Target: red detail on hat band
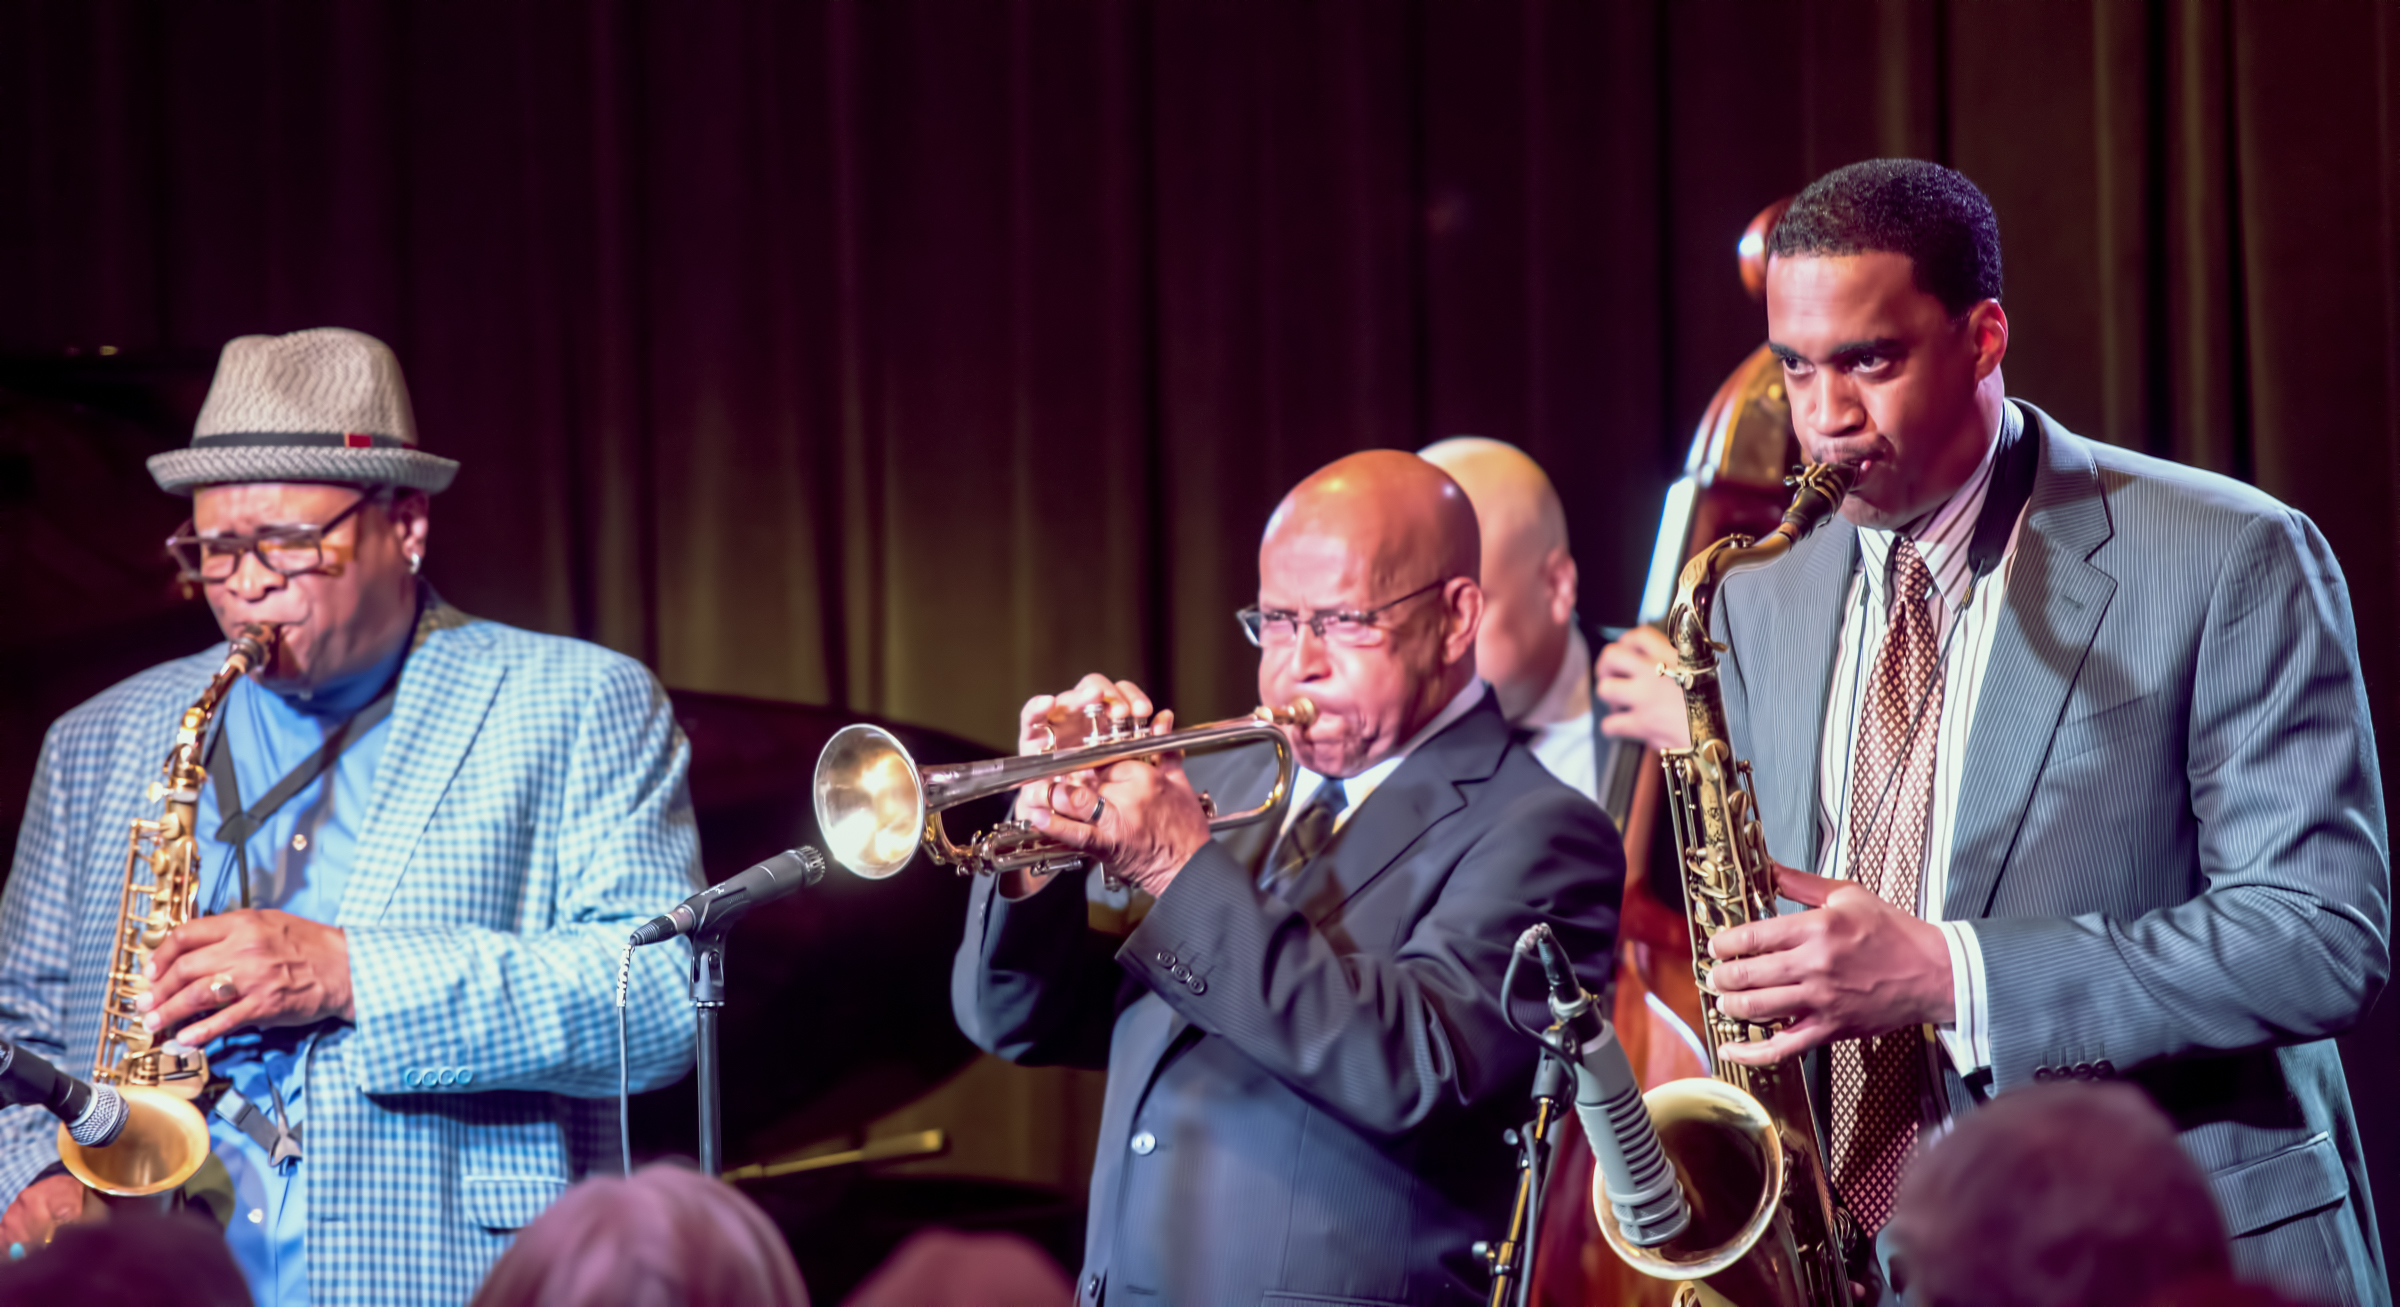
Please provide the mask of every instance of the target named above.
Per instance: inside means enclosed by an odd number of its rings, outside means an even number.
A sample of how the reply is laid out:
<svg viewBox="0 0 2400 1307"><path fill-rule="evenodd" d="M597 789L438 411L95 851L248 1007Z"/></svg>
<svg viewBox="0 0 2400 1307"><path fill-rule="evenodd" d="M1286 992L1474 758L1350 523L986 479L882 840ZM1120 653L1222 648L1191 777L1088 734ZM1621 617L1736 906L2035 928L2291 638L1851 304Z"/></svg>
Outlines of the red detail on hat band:
<svg viewBox="0 0 2400 1307"><path fill-rule="evenodd" d="M368 433L350 432L344 434L344 446L350 448L371 448L373 444L373 437Z"/></svg>

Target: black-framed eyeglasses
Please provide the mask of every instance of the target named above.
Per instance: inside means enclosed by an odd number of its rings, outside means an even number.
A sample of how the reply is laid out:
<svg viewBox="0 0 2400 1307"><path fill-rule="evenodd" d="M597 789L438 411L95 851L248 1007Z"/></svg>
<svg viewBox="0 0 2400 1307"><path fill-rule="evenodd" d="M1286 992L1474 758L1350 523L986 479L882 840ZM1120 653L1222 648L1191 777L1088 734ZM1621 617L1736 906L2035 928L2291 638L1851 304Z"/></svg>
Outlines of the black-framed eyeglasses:
<svg viewBox="0 0 2400 1307"><path fill-rule="evenodd" d="M1287 648L1296 644L1303 626L1314 633L1320 641L1354 648L1369 647L1381 644L1390 630L1377 621L1381 615L1402 604L1443 587L1451 577L1444 577L1368 610L1321 610L1304 615L1292 610L1245 607L1234 614L1249 641L1260 648Z"/></svg>
<svg viewBox="0 0 2400 1307"><path fill-rule="evenodd" d="M266 568L285 578L315 571L338 577L351 555L352 545L328 542L324 538L368 504L386 499L385 491L369 490L323 525L275 528L252 534L197 534L190 519L165 543L181 570L181 579L187 583L218 584L227 581L239 570L243 555L254 552Z"/></svg>

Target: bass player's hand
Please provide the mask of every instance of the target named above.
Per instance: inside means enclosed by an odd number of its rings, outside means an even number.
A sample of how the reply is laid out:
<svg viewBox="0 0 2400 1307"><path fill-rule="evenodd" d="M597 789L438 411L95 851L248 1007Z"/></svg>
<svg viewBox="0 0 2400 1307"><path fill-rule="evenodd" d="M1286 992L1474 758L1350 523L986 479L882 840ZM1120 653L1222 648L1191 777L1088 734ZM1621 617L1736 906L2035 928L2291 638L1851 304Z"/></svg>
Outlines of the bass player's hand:
<svg viewBox="0 0 2400 1307"><path fill-rule="evenodd" d="M1609 709L1599 726L1602 733L1612 738L1635 740L1655 749L1689 747L1690 737L1682 692L1675 682L1660 674L1660 667L1678 665L1678 655L1665 635L1654 628L1641 625L1603 648L1595 661L1595 694Z"/></svg>
<svg viewBox="0 0 2400 1307"><path fill-rule="evenodd" d="M48 1243L58 1227L82 1219L86 1189L73 1175L61 1174L44 1177L23 1190L0 1218L0 1252L11 1258L31 1253Z"/></svg>

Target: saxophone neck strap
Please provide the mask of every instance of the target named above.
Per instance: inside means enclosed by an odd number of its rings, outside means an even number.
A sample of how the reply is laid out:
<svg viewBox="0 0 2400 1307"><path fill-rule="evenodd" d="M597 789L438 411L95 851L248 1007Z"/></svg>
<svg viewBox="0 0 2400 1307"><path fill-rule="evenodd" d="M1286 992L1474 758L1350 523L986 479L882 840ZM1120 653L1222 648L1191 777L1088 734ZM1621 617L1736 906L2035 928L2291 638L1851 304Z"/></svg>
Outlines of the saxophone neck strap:
<svg viewBox="0 0 2400 1307"><path fill-rule="evenodd" d="M204 761L216 793L218 812L224 815L215 838L233 848L241 907L251 907L247 840L292 798L332 768L342 752L389 716L396 698L400 672L397 666L379 694L327 737L323 745L298 764L253 805L243 809L235 761L226 742L227 728L220 719Z"/></svg>

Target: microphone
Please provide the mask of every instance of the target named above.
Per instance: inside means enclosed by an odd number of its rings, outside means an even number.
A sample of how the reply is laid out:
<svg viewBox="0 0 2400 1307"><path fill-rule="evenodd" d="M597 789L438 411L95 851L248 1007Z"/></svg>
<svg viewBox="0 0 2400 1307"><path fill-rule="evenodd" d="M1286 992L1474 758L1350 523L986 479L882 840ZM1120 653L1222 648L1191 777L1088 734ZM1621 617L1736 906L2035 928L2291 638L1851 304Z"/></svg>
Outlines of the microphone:
<svg viewBox="0 0 2400 1307"><path fill-rule="evenodd" d="M114 1086L88 1083L64 1073L43 1058L20 1047L0 1041L0 1105L40 1105L65 1122L71 1139L86 1147L104 1147L116 1141L128 1122L129 1112L125 1099Z"/></svg>
<svg viewBox="0 0 2400 1307"><path fill-rule="evenodd" d="M827 866L823 855L814 847L805 845L774 856L724 881L695 893L665 915L652 919L633 932L629 942L637 948L710 929L723 929L750 909L819 882Z"/></svg>
<svg viewBox="0 0 2400 1307"><path fill-rule="evenodd" d="M1516 951L1537 953L1549 984L1549 1007L1567 1051L1573 1055L1575 1109L1603 1177L1608 1198L1625 1241L1639 1247L1656 1247L1684 1232L1692 1216L1676 1174L1665 1156L1626 1052L1593 996L1582 987L1547 924L1536 924L1519 937Z"/></svg>

